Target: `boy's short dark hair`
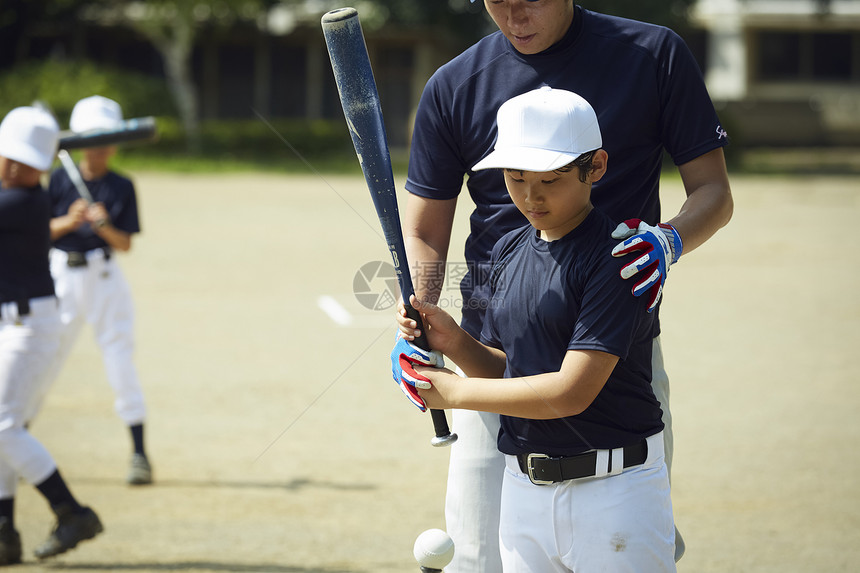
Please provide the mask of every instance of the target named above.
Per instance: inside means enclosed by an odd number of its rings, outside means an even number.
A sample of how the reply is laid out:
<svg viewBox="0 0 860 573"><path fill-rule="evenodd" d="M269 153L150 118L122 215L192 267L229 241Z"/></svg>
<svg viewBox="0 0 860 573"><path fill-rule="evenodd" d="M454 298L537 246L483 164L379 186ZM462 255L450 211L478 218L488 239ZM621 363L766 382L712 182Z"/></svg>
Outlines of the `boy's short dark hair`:
<svg viewBox="0 0 860 573"><path fill-rule="evenodd" d="M592 150L581 155L571 162L566 165L556 169L555 172L564 173L570 172L577 167L580 169L579 178L581 182L585 182L589 173L593 170L593 161L594 153L598 150Z"/></svg>

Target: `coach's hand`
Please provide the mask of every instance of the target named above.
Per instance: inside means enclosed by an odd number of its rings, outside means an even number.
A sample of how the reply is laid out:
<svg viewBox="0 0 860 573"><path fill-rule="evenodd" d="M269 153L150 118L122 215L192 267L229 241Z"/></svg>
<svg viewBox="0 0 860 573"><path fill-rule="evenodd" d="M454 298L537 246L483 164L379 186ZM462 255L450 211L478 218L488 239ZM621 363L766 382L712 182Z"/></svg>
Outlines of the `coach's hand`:
<svg viewBox="0 0 860 573"><path fill-rule="evenodd" d="M652 226L638 219L629 219L619 224L612 234L612 238L623 240L612 251L612 256L619 257L632 253L642 254L638 258L623 267L619 273L624 280L635 276L637 281L632 288L633 295L638 297L649 291L648 312L652 312L660 300L669 267L679 259L683 251L682 240L676 229L668 224L661 223L656 226Z"/></svg>
<svg viewBox="0 0 860 573"><path fill-rule="evenodd" d="M416 387L426 389L431 387L429 379L415 371L414 366L418 364L440 368L444 366L444 360L440 352L434 351L426 351L405 340L398 331L395 345L390 355L394 380L409 400L422 411L426 411L426 406L423 400L418 394Z"/></svg>
<svg viewBox="0 0 860 573"><path fill-rule="evenodd" d="M395 317L402 337L410 342L424 335L429 346L440 353L445 354L456 347L460 342L460 337L465 333L450 314L440 307L432 303L419 301L413 293L410 297L410 304L421 316L423 330L418 328L418 323L407 315L405 303L399 299Z"/></svg>

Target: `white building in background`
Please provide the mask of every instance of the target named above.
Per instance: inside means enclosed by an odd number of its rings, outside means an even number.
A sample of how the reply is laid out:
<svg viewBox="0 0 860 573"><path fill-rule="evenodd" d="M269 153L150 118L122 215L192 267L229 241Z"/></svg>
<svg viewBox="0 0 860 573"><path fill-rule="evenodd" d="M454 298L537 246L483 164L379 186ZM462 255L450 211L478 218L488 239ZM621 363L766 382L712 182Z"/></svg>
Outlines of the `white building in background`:
<svg viewBox="0 0 860 573"><path fill-rule="evenodd" d="M742 145L860 145L860 0L699 0L692 13L693 24L707 32L705 76L711 94Z"/></svg>

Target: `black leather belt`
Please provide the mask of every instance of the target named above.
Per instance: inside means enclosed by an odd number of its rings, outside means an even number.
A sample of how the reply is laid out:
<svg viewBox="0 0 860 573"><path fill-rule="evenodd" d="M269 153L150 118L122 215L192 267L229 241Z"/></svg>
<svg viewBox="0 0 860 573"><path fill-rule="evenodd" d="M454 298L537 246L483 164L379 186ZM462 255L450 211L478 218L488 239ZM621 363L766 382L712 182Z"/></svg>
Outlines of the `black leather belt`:
<svg viewBox="0 0 860 573"><path fill-rule="evenodd" d="M87 252L69 251L67 253L67 265L73 268L88 266L87 256ZM103 253L105 261L110 260L111 254L111 249L106 247L102 248L99 248Z"/></svg>
<svg viewBox="0 0 860 573"><path fill-rule="evenodd" d="M520 454L516 456L521 470L535 485L545 485L575 479L597 476L597 450L591 450L580 454L567 457L551 457L540 453ZM637 443L623 448L623 467L626 468L642 464L646 461L648 453L647 441L644 439ZM609 450L609 456L607 472L611 470L612 464L612 450Z"/></svg>

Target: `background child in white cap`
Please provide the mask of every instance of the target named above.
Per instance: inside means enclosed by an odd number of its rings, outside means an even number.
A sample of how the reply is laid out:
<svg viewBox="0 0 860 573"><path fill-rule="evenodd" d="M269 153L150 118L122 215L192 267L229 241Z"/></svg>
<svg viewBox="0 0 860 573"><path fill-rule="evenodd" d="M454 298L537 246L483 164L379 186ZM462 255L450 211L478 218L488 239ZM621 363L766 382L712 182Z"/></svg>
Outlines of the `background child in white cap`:
<svg viewBox="0 0 860 573"><path fill-rule="evenodd" d="M63 327L57 369L65 362L84 323L89 322L100 347L108 379L115 393L115 410L131 431L132 457L126 480L132 486L152 483L152 469L145 450L144 437L145 401L133 359L134 311L130 288L114 256L115 251L130 251L132 236L140 230L135 188L131 181L111 170L109 162L116 152L116 146L83 149L79 170L95 202L90 204L80 196L66 171L58 168L52 175L48 190L52 206L51 235L54 248L51 252L51 270L60 302ZM81 99L73 109L70 120L70 130L77 132L116 127L123 119L120 104L110 99L97 95Z"/></svg>
<svg viewBox="0 0 860 573"><path fill-rule="evenodd" d="M31 107L19 107L10 111L0 124L0 282L0 566L21 562L21 540L14 523L14 505L17 481L19 477L34 485L49 503L58 520L47 540L35 550L35 556L42 558L60 554L101 532L103 528L98 516L90 508L79 505L61 476L53 459L41 443L28 432L27 425L37 413L50 382L50 371L59 344L60 322L48 260L50 207L49 200L40 184L41 174L50 168L57 150L59 128L51 115L43 110Z"/></svg>
<svg viewBox="0 0 860 573"><path fill-rule="evenodd" d="M497 111L498 138L493 151L473 169L502 168L509 195L530 224L504 236L492 249L491 297L480 340L475 340L442 309L414 298L410 302L423 314L429 345L454 361L468 375L465 379L446 369L417 366L406 373L418 379L418 396L431 408L459 408L501 414L498 448L506 457L499 535L504 572L597 571L675 572L673 522L668 475L664 459L660 405L651 388L652 313L647 312L647 301L632 297L619 272L624 263L609 254L616 241L610 236L617 223L591 206L591 185L605 175L608 160L595 113L587 101L572 92L545 87L510 99ZM415 322L407 318L401 304L398 320L402 334L409 340L418 334Z"/></svg>

